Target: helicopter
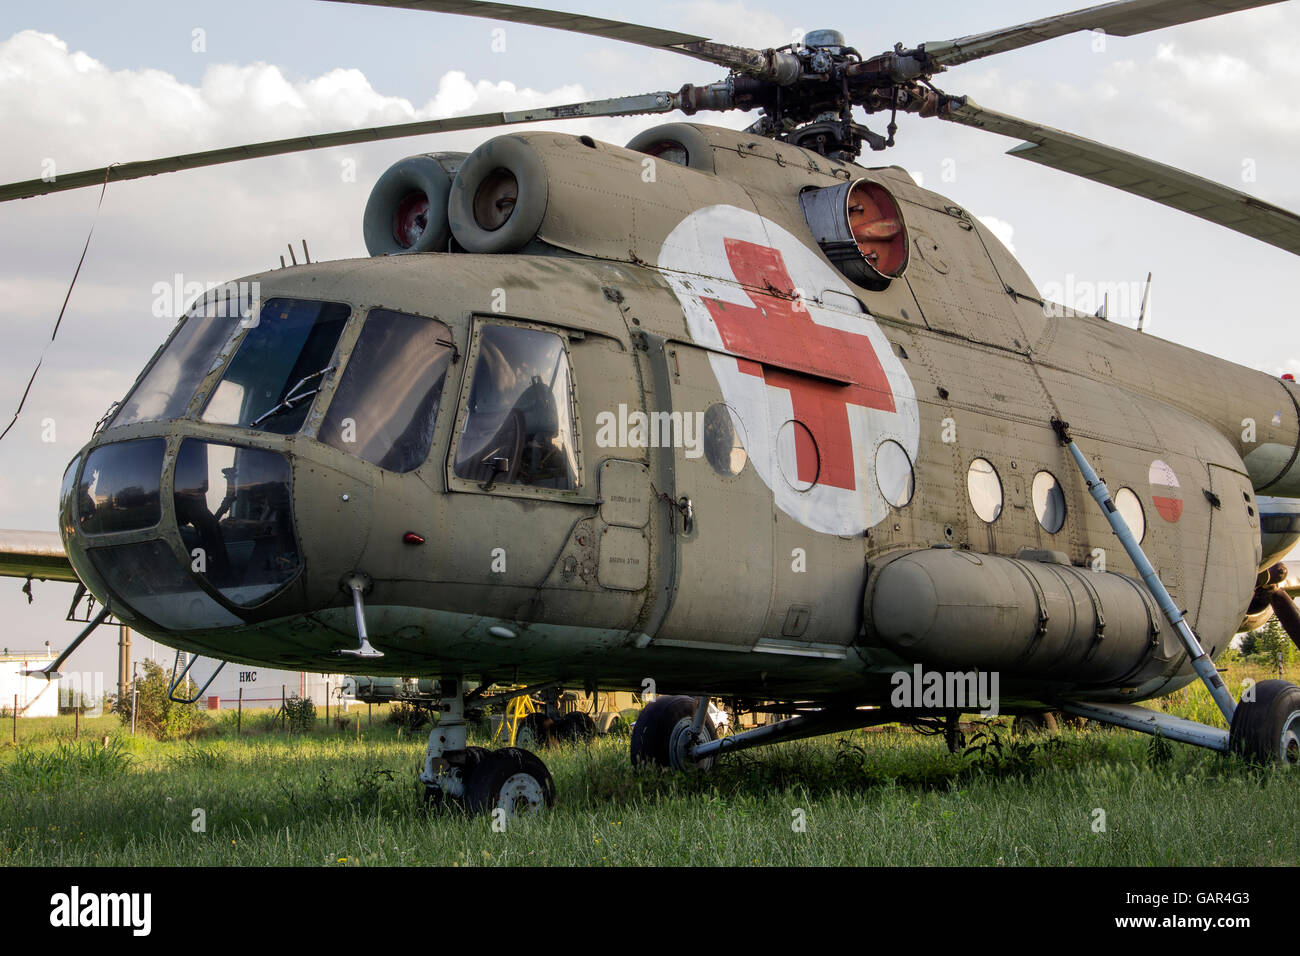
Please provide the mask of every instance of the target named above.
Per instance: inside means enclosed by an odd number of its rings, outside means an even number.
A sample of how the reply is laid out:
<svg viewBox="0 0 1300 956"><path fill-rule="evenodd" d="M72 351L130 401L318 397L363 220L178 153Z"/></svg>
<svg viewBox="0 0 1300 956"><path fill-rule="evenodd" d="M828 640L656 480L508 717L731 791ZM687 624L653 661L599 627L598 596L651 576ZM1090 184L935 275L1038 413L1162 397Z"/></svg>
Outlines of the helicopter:
<svg viewBox="0 0 1300 956"><path fill-rule="evenodd" d="M464 711L558 684L652 693L631 731L631 760L677 770L706 769L727 752L884 723L939 723L953 743L962 711L1058 711L1264 762L1300 764L1300 687L1265 680L1234 697L1213 664L1237 631L1273 616L1300 642L1295 583L1281 560L1300 540L1300 387L1047 300L1007 248L959 203L922 187L903 169L857 161L894 144L900 116L958 124L1019 139L1012 156L1125 190L1300 255L1300 217L1247 194L1092 140L998 112L935 85L951 67L1086 29L1124 37L1265 4L1124 0L999 30L865 56L833 29L766 51L604 18L470 0L330 0L533 24L671 51L729 71L716 83L561 106L431 120L184 154L0 186L0 202L300 150L452 131L611 116L759 111L744 131L679 120L646 130L623 147L558 131L500 133L468 153L428 152L401 159L375 182L362 222L369 258L295 264L231 281L200 296L69 465L61 483L58 539L5 535L0 572L80 582L102 608L60 660L110 617L185 653L291 669L336 671L343 660L377 676L436 678L442 694L419 781L430 804L519 814L554 804L555 786L542 760L526 749L470 747ZM1140 706L1199 680L1210 690L1228 730ZM714 696L761 703L786 718L722 737L708 714ZM889 118L882 130L858 122L855 112Z"/></svg>

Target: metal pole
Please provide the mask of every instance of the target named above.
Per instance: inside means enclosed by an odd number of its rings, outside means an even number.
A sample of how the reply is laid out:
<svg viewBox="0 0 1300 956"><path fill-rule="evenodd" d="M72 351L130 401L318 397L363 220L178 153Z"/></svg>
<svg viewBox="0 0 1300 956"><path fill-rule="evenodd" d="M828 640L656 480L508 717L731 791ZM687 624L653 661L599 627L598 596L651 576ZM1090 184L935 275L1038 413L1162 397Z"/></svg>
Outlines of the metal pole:
<svg viewBox="0 0 1300 956"><path fill-rule="evenodd" d="M282 726L282 733L286 728L287 715L286 706L287 702L286 689L286 685L282 683L282 706L281 710Z"/></svg>
<svg viewBox="0 0 1300 956"><path fill-rule="evenodd" d="M118 666L118 693L119 699L124 698L128 691L128 675L132 668L131 659L131 650L130 629L125 625L119 625Z"/></svg>
<svg viewBox="0 0 1300 956"><path fill-rule="evenodd" d="M134 737L136 730L137 702L138 698L138 675L135 668L133 668L131 687L132 702L131 707L131 732Z"/></svg>
<svg viewBox="0 0 1300 956"><path fill-rule="evenodd" d="M13 697L12 724L12 740L15 745L18 740L17 729L18 703L18 695L16 692Z"/></svg>
<svg viewBox="0 0 1300 956"><path fill-rule="evenodd" d="M238 690L237 721L237 735L242 735L242 686L240 686Z"/></svg>
<svg viewBox="0 0 1300 956"><path fill-rule="evenodd" d="M1108 489L1092 468L1069 434L1069 425L1054 418L1052 424L1062 442L1070 451L1086 482L1089 492L1102 508L1103 513L1162 610L1181 639L1194 669L1206 686L1226 720L1231 724L1236 705L1212 661L1204 651L1181 611L1174 602L1114 503Z"/></svg>
<svg viewBox="0 0 1300 956"><path fill-rule="evenodd" d="M329 681L327 679L327 689L325 705L325 723L328 729L330 714L330 694L331 686Z"/></svg>
<svg viewBox="0 0 1300 956"><path fill-rule="evenodd" d="M81 705L79 700L74 700L74 740L79 740L80 716Z"/></svg>

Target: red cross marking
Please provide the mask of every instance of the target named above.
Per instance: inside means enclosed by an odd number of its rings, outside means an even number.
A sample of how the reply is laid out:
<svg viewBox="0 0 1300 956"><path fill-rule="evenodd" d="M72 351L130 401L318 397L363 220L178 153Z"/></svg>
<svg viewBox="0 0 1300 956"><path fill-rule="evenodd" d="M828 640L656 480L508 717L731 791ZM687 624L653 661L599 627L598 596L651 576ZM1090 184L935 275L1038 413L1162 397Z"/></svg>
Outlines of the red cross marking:
<svg viewBox="0 0 1300 956"><path fill-rule="evenodd" d="M738 368L790 393L794 416L814 435L816 449L802 430L796 430L796 461L799 480L852 490L857 488L847 406L851 405L893 412L897 410L889 381L868 337L815 323L806 307L793 299L795 287L779 250L740 240L728 238L723 242L736 280L749 287L752 306L740 306L711 299L703 299L728 350L737 356Z"/></svg>

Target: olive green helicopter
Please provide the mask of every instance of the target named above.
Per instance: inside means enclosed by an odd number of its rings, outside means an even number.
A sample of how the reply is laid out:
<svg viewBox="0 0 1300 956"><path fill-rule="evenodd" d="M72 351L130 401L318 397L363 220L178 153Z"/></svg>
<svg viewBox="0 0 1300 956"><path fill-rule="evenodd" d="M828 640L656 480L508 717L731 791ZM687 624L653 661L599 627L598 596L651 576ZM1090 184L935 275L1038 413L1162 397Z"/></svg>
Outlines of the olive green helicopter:
<svg viewBox="0 0 1300 956"><path fill-rule="evenodd" d="M109 617L183 652L279 668L437 679L441 697L420 780L429 801L513 814L552 805L556 788L543 762L527 749L469 747L464 711L558 684L651 693L630 737L632 762L700 770L731 750L892 722L942 727L954 741L960 713L1063 713L1259 760L1300 765L1300 687L1270 679L1232 693L1213 663L1238 631L1274 616L1300 641L1295 582L1280 561L1300 540L1300 388L1288 382L1047 301L1006 247L959 203L921 187L900 167L859 165L859 154L891 147L903 114L967 126L1022 140L1009 155L1119 188L1300 255L1300 217L1238 191L1103 144L989 109L935 85L951 67L1085 29L1126 37L1265 4L1248 0L1123 0L974 36L863 55L837 30L818 30L778 49L747 49L683 33L550 10L468 0L327 0L479 17L564 30L678 53L728 71L707 85L546 108L439 119L209 150L0 186L0 202L277 154L450 131L647 114L758 111L744 131L677 120L641 133L624 147L552 130L497 134L469 153L429 152L399 160L375 184L363 216L368 259L298 263L230 282L200 297L66 469L59 498L59 535L0 534L3 574L79 582L101 608L46 675ZM1198 680L1205 682L1229 730L1140 706ZM784 718L720 736L707 708L719 696Z"/></svg>

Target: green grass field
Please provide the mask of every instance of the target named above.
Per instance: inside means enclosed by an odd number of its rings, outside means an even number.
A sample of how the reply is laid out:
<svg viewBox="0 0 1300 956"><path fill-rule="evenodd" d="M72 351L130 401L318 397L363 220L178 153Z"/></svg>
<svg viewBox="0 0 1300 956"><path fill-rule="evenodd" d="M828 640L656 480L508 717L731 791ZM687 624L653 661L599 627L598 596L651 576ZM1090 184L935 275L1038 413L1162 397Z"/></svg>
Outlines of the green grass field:
<svg viewBox="0 0 1300 956"><path fill-rule="evenodd" d="M426 731L400 737L377 708L372 726L360 711L361 736L323 726L296 736L270 730L266 716L245 715L245 736L237 737L228 713L196 741L162 743L124 732L115 718L82 719L82 740L72 742L72 717L19 721L20 744L0 747L0 865L673 865L1288 865L1300 862L1300 774L1252 769L1220 755L1117 730L1072 729L1014 745L1004 725L1002 761L949 755L941 739L908 733L856 732L729 755L709 774L682 775L629 767L626 737L544 751L560 800L553 813L511 823L505 832L493 832L490 819L424 815L415 786ZM1218 717L1204 690L1194 686L1165 701L1172 712L1204 719ZM1233 687L1249 671L1232 668Z"/></svg>

